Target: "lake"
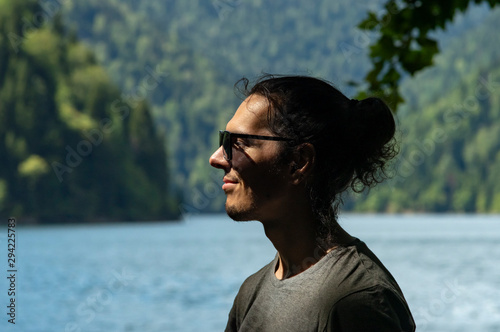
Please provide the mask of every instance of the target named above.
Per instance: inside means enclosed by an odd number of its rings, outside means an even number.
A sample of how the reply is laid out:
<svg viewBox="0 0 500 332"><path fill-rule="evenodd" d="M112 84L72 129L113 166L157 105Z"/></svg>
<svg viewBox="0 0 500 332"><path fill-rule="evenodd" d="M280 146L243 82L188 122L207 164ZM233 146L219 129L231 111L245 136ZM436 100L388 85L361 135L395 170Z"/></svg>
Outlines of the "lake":
<svg viewBox="0 0 500 332"><path fill-rule="evenodd" d="M16 227L16 326L7 322L9 280L5 276L0 283L0 301L2 309L0 331L107 331L223 331L236 292L244 279L274 258L275 250L264 234L261 224L257 222L236 223L224 215L194 215L179 223L151 223L23 227ZM340 222L351 234L366 242L396 278L404 293L417 323L417 331L492 331L500 332L500 215L367 215L343 214ZM7 277L7 225L1 230L2 268Z"/></svg>

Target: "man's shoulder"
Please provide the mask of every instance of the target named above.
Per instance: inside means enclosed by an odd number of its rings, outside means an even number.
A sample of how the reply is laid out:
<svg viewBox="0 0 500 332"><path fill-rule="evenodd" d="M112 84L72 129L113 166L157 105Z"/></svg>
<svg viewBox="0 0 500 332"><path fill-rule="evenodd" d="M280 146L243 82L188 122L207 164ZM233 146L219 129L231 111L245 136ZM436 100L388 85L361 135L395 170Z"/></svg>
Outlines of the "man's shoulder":
<svg viewBox="0 0 500 332"><path fill-rule="evenodd" d="M331 279L325 298L327 312L323 312L323 321L327 321L331 324L341 324L348 330L347 326L358 326L349 330L372 331L362 324L372 321L381 320L377 326L385 326L390 327L398 321L405 327L401 331L414 331L414 322L403 294L395 279L371 250L362 241L358 240L351 245L347 246L340 251L338 260L332 265L337 276ZM388 331L398 330L396 326L392 329L388 328ZM359 317L364 317L367 319L359 321Z"/></svg>
<svg viewBox="0 0 500 332"><path fill-rule="evenodd" d="M373 252L368 248L364 242L357 239L350 244L340 249L330 267L330 285L332 290L335 294L335 298L340 299L350 294L375 287L380 287L390 289L398 293L402 292L391 274Z"/></svg>
<svg viewBox="0 0 500 332"><path fill-rule="evenodd" d="M323 329L326 331L388 331L402 331L409 332L415 330L415 323L408 306L402 295L390 288L384 285L376 285L356 292L352 292L335 303L330 309L328 315L323 318L327 322Z"/></svg>

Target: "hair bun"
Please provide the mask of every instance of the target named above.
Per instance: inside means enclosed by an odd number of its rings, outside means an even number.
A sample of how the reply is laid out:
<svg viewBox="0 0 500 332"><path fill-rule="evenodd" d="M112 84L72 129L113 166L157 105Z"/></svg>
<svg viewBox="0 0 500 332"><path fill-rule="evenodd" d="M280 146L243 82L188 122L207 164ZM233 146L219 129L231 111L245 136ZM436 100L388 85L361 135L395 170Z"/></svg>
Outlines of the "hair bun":
<svg viewBox="0 0 500 332"><path fill-rule="evenodd" d="M350 100L350 116L349 116L351 124L350 129L350 139L353 147L354 161L355 165L373 165L373 161L383 159L387 160L391 158L395 155L394 147L389 143L395 135L395 123L394 118L390 109L381 99L374 97L370 97L360 101Z"/></svg>
<svg viewBox="0 0 500 332"><path fill-rule="evenodd" d="M355 126L362 130L358 134L365 139L363 139L365 146L380 147L387 143L394 136L395 130L395 123L393 115L388 106L379 98L374 97L370 97L359 101L351 100L351 102L354 106L351 110L353 116L351 119L356 123ZM371 142L374 144L365 144Z"/></svg>
<svg viewBox="0 0 500 332"><path fill-rule="evenodd" d="M350 99L350 107L352 108L356 108L359 102L359 100L355 99Z"/></svg>

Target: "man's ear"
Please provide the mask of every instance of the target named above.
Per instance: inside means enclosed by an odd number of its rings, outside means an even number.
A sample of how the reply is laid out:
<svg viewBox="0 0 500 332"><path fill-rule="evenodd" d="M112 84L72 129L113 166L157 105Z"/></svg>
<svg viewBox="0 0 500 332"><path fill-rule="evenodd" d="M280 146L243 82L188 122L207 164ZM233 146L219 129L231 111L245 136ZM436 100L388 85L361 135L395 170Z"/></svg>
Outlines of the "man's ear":
<svg viewBox="0 0 500 332"><path fill-rule="evenodd" d="M313 168L315 161L315 150L314 146L310 143L303 143L296 147L294 152L292 154L292 159L290 163L290 173L294 184L298 184L305 180L310 174Z"/></svg>

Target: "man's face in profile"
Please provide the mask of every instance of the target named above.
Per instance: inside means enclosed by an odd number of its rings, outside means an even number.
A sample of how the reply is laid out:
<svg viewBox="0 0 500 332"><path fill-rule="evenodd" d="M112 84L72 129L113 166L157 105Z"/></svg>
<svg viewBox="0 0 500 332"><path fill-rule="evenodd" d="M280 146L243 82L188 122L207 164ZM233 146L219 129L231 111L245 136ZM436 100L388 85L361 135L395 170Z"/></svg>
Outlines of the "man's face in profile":
<svg viewBox="0 0 500 332"><path fill-rule="evenodd" d="M210 164L214 167L223 169L225 172L223 189L227 196L225 207L228 214L231 218L238 221L272 219L275 214L286 207L286 193L288 185L288 167L284 165L278 165L280 149L280 142L239 137L232 140L232 160L228 161L224 158L222 146L210 157ZM234 133L269 136L276 136L269 130L267 121L268 101L260 95L251 95L240 105L233 117L226 126L227 131Z"/></svg>

